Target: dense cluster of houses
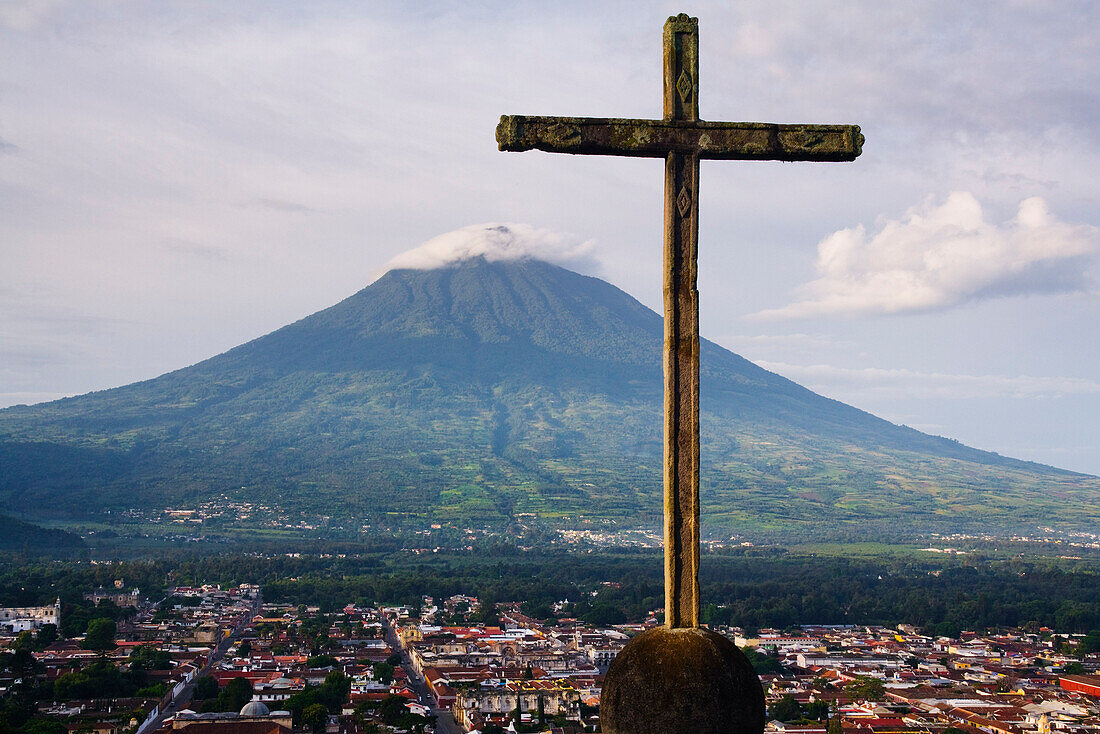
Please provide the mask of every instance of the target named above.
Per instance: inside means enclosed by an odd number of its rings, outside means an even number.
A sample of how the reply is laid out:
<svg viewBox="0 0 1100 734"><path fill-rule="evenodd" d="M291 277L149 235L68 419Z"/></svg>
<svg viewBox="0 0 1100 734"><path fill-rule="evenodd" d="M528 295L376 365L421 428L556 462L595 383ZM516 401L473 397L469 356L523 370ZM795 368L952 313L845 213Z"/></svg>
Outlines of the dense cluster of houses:
<svg viewBox="0 0 1100 734"><path fill-rule="evenodd" d="M143 667L149 685L126 698L89 696L39 702L39 715L62 723L71 734L207 734L363 733L369 731L535 731L559 734L599 731L598 703L606 670L632 635L657 621L600 629L568 617L547 624L522 614L519 604L502 604L486 611L473 596L457 596L438 602L426 596L420 608L349 606L325 615L316 607L261 603L259 587L248 585L224 589L215 585L175 588L160 602L139 601L136 613L118 625L116 637L106 649L88 650L81 640L59 640L34 653L34 680L54 680L108 663L123 674L142 657L135 650L155 651L161 664ZM964 633L957 639L925 636L907 625L897 627L804 626L796 630L763 630L750 636L737 628L719 630L756 657L769 706L768 730L788 734L1100 734L1100 656L1080 654L1081 639L1042 628L983 635ZM37 624L52 624L61 606L10 610L8 618L25 620L0 632L0 645L11 646ZM323 710L323 719L305 723L295 697L325 687L335 673L341 682L338 704ZM205 697L228 690L235 679L247 681L245 697L229 710L213 708L197 691L206 678ZM1 694L20 681L9 678L0 681Z"/></svg>
<svg viewBox="0 0 1100 734"><path fill-rule="evenodd" d="M1031 632L1019 631L987 636L965 633L958 639L928 637L903 624L897 630L880 627L805 627L794 633L766 630L751 638L737 635L735 642L774 657L784 672L762 676L771 706L788 696L805 709L818 702L827 703L834 734L933 734L951 729L976 734L1095 734L1100 733L1100 658L1074 655L1075 640L1044 628ZM767 729L795 734L826 734L828 724L788 723L772 720Z"/></svg>
<svg viewBox="0 0 1100 734"><path fill-rule="evenodd" d="M24 672L35 682L72 680L75 675L107 668L126 674L135 665L134 650L142 646L161 652L165 666L143 666L142 673L148 684L132 697L110 697L102 694L59 700L39 701L39 715L62 722L70 732L89 732L93 734L145 734L155 729L163 719L163 712L184 693L200 671L207 667L223 641L235 630L240 629L251 616L251 600L258 592L258 587L178 589L168 598L178 603L174 609L164 609L166 605L146 603L138 590L123 590L120 581L114 591L95 590L84 595L89 598L104 598L116 605L119 600L138 610L133 616L117 623L116 637L106 649L86 649L82 639L61 639L32 654L35 662L33 671ZM38 629L48 624L55 625L61 620L59 603L32 619L37 623L24 629ZM93 680L68 687L73 690L96 690L104 685ZM19 638L7 638L8 646L14 646ZM21 680L5 681L5 690ZM55 686L55 690L66 690L63 686ZM20 624L11 631L20 632Z"/></svg>
<svg viewBox="0 0 1100 734"><path fill-rule="evenodd" d="M253 683L254 699L275 709L306 687L321 685L332 671L340 671L350 679L350 691L343 714L350 716L357 704L398 696L415 703L420 697L408 687L404 668L387 663L387 675L380 675L381 664L391 661L395 664L397 651L386 642L381 617L376 609L346 605L336 617L311 633L302 629L321 616L318 607L295 607L288 605L264 605L262 615L257 615L242 635L240 645L211 671L221 685L235 678L245 678ZM323 650L316 650L319 634L328 641Z"/></svg>
<svg viewBox="0 0 1100 734"><path fill-rule="evenodd" d="M391 608L384 610L409 656L412 675L423 680L437 710L449 711L465 731L478 731L489 726L546 725L546 731L597 731L597 712L601 682L611 661L629 638L629 630L617 629L598 630L575 619L562 619L548 626L521 613L519 604L504 604L491 611L500 617L498 626L437 624L436 617L453 617L455 609L479 607L477 598L462 596L445 600L439 605L427 596L421 609Z"/></svg>

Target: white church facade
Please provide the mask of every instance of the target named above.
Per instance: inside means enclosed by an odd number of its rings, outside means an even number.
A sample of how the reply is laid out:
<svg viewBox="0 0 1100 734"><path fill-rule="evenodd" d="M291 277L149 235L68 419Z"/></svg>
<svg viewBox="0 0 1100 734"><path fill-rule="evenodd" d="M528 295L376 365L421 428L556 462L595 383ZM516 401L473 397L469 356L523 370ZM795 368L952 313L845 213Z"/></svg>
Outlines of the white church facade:
<svg viewBox="0 0 1100 734"><path fill-rule="evenodd" d="M61 621L61 602L59 598L51 605L27 607L0 607L0 629L14 633L18 633L25 630L34 629L46 624L52 624L60 627Z"/></svg>

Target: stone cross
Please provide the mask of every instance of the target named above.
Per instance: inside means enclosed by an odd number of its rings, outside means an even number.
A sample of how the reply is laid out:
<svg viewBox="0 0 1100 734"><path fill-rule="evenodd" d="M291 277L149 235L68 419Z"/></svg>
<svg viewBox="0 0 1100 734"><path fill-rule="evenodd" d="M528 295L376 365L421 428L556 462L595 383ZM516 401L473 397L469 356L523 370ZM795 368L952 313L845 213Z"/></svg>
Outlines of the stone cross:
<svg viewBox="0 0 1100 734"><path fill-rule="evenodd" d="M664 27L664 115L662 120L559 117L503 115L495 133L501 151L539 150L560 153L664 158L665 162L664 246L664 346L665 412L664 469L665 618L668 628L693 628L699 625L699 343L697 265L699 159L807 161L851 161L860 155L863 138L857 125L804 125L703 121L699 119L698 20L683 14L669 18Z"/></svg>

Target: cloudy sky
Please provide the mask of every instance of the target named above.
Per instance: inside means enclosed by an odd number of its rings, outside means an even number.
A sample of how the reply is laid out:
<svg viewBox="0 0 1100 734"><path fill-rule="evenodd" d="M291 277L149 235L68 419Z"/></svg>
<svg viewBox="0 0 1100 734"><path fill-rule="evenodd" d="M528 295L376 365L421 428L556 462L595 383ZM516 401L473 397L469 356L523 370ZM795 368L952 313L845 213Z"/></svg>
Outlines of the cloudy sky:
<svg viewBox="0 0 1100 734"><path fill-rule="evenodd" d="M684 10L701 18L701 113L704 119L861 124L867 139L862 158L847 164L704 162L701 197L700 284L704 335L815 390L901 423L1002 453L1100 475L1100 16L1094 1L739 2L364 2L0 0L0 405L36 402L147 378L203 359L333 303L366 285L391 262L427 265L495 245L455 231L488 221L518 223L512 251L539 250L606 278L655 308L660 305L661 161L497 152L493 132L501 113L658 117L661 110L660 28L667 16ZM415 255L401 254L438 237Z"/></svg>

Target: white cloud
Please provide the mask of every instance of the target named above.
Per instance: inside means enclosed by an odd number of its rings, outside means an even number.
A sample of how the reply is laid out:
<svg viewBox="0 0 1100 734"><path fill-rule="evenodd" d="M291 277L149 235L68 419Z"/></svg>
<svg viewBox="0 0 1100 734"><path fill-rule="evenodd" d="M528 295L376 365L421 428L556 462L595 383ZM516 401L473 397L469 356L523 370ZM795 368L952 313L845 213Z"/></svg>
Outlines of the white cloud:
<svg viewBox="0 0 1100 734"><path fill-rule="evenodd" d="M225 260L229 254L227 248L223 247L203 244L176 237L166 237L162 243L165 249L175 253L211 260Z"/></svg>
<svg viewBox="0 0 1100 734"><path fill-rule="evenodd" d="M717 343L754 362L770 361L778 363L806 363L818 361L829 361L830 355L838 360L863 355L864 351L857 341L819 334L790 333L780 334L736 335L709 337Z"/></svg>
<svg viewBox="0 0 1100 734"><path fill-rule="evenodd" d="M296 202L276 198L262 197L240 205L245 208L257 208L289 213L302 213L316 211L313 208Z"/></svg>
<svg viewBox="0 0 1100 734"><path fill-rule="evenodd" d="M435 237L414 248L391 259L383 268L382 273L394 269L436 269L481 256L490 261L506 261L530 259L544 260L575 270L591 273L599 268L592 254L594 241L577 242L563 235L526 224L506 223L487 223L464 227Z"/></svg>
<svg viewBox="0 0 1100 734"><path fill-rule="evenodd" d="M1049 398L1100 394L1100 382L1083 378L1059 376L1040 376L976 375L921 372L907 369L859 368L847 368L824 364L800 365L764 361L756 363L766 369L776 372L818 391L835 394L838 389L849 396L853 393L878 397L932 399L1008 398L1012 399Z"/></svg>
<svg viewBox="0 0 1100 734"><path fill-rule="evenodd" d="M51 15L64 4L64 0L6 0L0 7L0 25L19 31L27 31Z"/></svg>
<svg viewBox="0 0 1100 734"><path fill-rule="evenodd" d="M806 298L781 308L760 312L759 317L802 317L823 314L889 314L943 309L971 301L1019 295L1081 292L1093 286L1087 269L1100 248L1100 230L1090 225L1073 225L1056 220L1041 197L1031 197L1021 202L1015 218L999 226L986 221L979 201L969 192L955 191L940 205L931 197L907 211L902 218L882 221L871 237L863 225L837 231L818 243L817 268L820 277L800 288Z"/></svg>
<svg viewBox="0 0 1100 734"><path fill-rule="evenodd" d="M109 387L197 361L329 305L356 290L399 251L464 223L520 221L596 239L608 279L660 309L660 161L497 152L493 131L501 113L660 117L660 26L669 9L661 2L619 3L397 3L152 0L0 0L0 286L19 285L74 314L130 320L91 334L74 321L41 322L37 299L1 310L0 370L12 367L16 339L24 360L40 349L44 359L0 381L0 391L65 391ZM704 163L704 323L708 334L742 334L745 311L817 297L811 292L779 302L801 254L782 243L814 244L826 234L863 220L872 238L879 211L897 219L927 192L972 191L998 226L1026 196L1041 195L1061 218L1100 226L1100 126L1096 125L1100 58L1095 52L1100 3L981 3L888 3L851 0L823 3L698 0L692 11L701 21L704 118L859 123L868 137L864 155L852 165ZM971 334L976 321L991 334L1012 334L1012 348L993 338L958 349L961 338L923 341L922 349L946 371L1060 373L1096 377L1100 340L1084 338L1100 316L1100 299L1035 299L1027 321L1004 299L979 310L957 310L949 327ZM909 365L916 324L867 319L837 330L855 345L753 341L746 355L786 363ZM1100 418L1063 402L1026 428L1041 436L1063 421L1095 434ZM823 324L791 321L812 334ZM1082 467L1100 471L1098 451Z"/></svg>
<svg viewBox="0 0 1100 734"><path fill-rule="evenodd" d="M723 344L730 344L737 348L795 348L807 351L817 351L828 349L842 348L849 351L857 346L856 342L831 337L804 333L791 333L785 334L734 335L725 337L719 337L715 340Z"/></svg>

